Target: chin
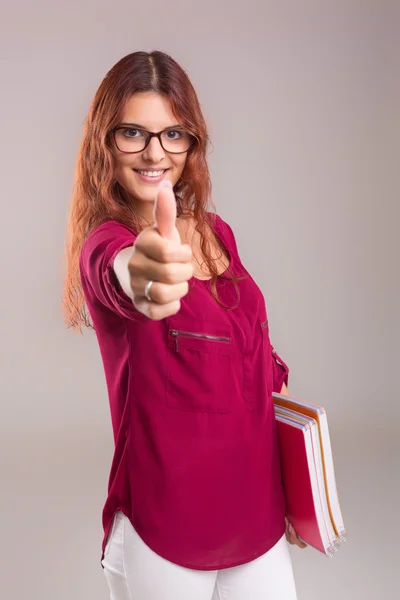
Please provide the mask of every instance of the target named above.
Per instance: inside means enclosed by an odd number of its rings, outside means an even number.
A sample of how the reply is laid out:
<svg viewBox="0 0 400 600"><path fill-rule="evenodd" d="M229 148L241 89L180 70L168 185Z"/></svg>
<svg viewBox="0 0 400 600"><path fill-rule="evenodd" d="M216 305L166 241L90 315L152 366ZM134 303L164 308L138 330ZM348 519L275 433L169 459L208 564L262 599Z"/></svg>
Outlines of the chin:
<svg viewBox="0 0 400 600"><path fill-rule="evenodd" d="M140 202L154 202L156 198L157 186L155 186L151 189L132 188L128 190L131 196L136 199Z"/></svg>

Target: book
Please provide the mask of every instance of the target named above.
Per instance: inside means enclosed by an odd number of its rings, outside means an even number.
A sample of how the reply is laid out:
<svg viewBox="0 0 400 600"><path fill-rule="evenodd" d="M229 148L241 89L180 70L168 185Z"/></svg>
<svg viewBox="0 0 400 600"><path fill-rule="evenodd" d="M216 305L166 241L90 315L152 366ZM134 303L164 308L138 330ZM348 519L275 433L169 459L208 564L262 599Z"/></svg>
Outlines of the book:
<svg viewBox="0 0 400 600"><path fill-rule="evenodd" d="M326 412L323 407L305 402L289 396L273 393L274 408L277 425L281 462L282 478L286 501L286 514L302 541L329 557L333 556L347 536L340 506L335 474L333 456Z"/></svg>

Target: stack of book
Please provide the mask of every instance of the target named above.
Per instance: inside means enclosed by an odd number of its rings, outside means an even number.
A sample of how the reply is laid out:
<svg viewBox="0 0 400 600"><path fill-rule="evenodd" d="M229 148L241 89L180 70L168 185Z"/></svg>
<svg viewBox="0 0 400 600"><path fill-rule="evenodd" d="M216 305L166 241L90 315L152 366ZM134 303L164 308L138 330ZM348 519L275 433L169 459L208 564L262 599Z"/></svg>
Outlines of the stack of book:
<svg viewBox="0 0 400 600"><path fill-rule="evenodd" d="M340 506L335 478L334 465L326 412L322 407L301 401L292 397L273 393L273 399L279 440L283 485L286 499L286 515L302 541L330 557L336 552L341 541L347 540Z"/></svg>

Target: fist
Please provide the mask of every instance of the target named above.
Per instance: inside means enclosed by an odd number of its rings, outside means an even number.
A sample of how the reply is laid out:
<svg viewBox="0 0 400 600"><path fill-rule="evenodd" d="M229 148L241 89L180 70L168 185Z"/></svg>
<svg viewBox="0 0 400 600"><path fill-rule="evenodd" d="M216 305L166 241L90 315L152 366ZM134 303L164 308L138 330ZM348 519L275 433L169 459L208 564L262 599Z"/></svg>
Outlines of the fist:
<svg viewBox="0 0 400 600"><path fill-rule="evenodd" d="M175 314L180 310L180 301L189 291L188 281L193 277L192 250L188 244L181 244L180 236L176 224L176 202L170 182L165 181L159 190L154 207L154 226L144 229L137 237L131 257L128 264L133 303L137 310L153 320L159 320ZM149 281L153 282L149 293L151 301L146 298L145 289Z"/></svg>
<svg viewBox="0 0 400 600"><path fill-rule="evenodd" d="M302 549L306 548L307 546L308 545L301 541L292 525L287 518L288 517L285 517L286 525L286 538L288 542L292 545L296 545Z"/></svg>

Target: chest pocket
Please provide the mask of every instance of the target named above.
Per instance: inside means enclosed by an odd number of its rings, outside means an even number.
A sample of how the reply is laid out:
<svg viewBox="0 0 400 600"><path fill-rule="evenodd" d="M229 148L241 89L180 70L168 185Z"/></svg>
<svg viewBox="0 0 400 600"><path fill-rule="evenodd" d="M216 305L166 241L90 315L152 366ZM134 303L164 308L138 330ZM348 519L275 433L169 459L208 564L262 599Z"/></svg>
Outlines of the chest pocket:
<svg viewBox="0 0 400 600"><path fill-rule="evenodd" d="M189 411L212 413L229 413L231 409L231 404L234 388L232 373L232 329L227 325L217 326L203 322L193 322L187 323L174 320L168 326L167 358L166 405L170 408Z"/></svg>
<svg viewBox="0 0 400 600"><path fill-rule="evenodd" d="M244 381L245 397L247 408L252 411L261 410L266 407L271 397L272 389L271 350L268 319L265 313L258 317L255 325L254 340L252 345L244 359Z"/></svg>

